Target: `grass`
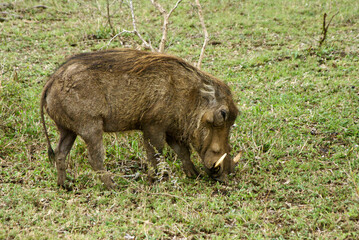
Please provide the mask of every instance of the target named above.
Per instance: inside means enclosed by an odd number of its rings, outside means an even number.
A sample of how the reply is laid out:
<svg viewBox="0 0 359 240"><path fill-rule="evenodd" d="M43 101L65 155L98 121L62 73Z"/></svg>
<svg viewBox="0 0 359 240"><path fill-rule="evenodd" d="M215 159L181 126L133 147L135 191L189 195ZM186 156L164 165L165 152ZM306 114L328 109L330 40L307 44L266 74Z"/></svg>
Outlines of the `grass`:
<svg viewBox="0 0 359 240"><path fill-rule="evenodd" d="M106 134L106 168L113 173L120 188L117 192L107 192L88 165L85 145L81 139L77 140L69 158L69 174L74 180L74 190L69 192L56 187L56 170L47 160L45 139L39 120L39 101L41 90L48 77L65 58L75 53L106 48L113 31L131 30L131 18L127 4L114 2L111 8L113 30L107 24L105 1L24 1L13 1L13 8L1 9L8 13L0 26L0 239L54 239L59 238L82 239L359 239L359 75L358 2L353 0L330 1L272 0L244 1L202 0L202 5L210 38L202 68L222 79L231 87L236 102L241 111L230 138L234 153L244 151L235 175L226 186L213 182L204 175L195 180L185 178L180 163L170 149L165 152L166 160L161 167L170 172L170 178L153 185L148 184L144 167L145 157L140 133ZM166 51L192 62L197 61L202 43L202 33L194 4L184 0L173 14ZM156 45L161 38L161 18L147 0L134 2L139 31ZM133 35L125 35L112 41L109 47L127 47L140 48L141 42ZM322 17L325 12L330 15L340 12L333 19L323 46L319 49L318 42L321 36ZM59 137L51 121L46 118L53 146ZM196 154L192 156L197 166L202 166ZM125 176L139 174L137 180ZM48 8L33 8L41 4Z"/></svg>

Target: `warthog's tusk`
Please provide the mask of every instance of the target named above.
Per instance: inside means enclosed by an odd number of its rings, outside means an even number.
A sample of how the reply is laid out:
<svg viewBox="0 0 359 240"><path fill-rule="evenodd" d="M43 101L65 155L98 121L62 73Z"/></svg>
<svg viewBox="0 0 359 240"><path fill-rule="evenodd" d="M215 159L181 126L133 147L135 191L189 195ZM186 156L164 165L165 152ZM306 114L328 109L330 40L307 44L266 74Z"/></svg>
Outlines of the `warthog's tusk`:
<svg viewBox="0 0 359 240"><path fill-rule="evenodd" d="M240 159L242 155L242 151L238 153L233 160L234 163L237 163Z"/></svg>
<svg viewBox="0 0 359 240"><path fill-rule="evenodd" d="M215 163L214 168L217 168L223 161L227 155L227 153L226 153L224 154L223 154L221 158Z"/></svg>

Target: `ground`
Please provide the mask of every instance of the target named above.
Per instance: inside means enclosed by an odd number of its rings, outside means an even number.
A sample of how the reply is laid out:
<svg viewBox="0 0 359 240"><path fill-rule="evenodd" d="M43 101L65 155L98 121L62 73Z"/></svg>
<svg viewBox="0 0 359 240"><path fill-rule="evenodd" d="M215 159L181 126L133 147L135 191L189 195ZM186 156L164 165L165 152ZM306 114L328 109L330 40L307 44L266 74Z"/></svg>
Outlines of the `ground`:
<svg viewBox="0 0 359 240"><path fill-rule="evenodd" d="M52 239L57 238L80 239L359 239L359 233L359 18L359 2L354 0L328 1L321 0L307 1L260 0L253 1L209 0L201 1L210 41L203 60L202 69L220 78L230 86L236 103L241 112L231 132L232 155L244 152L236 171L227 185L212 181L204 173L197 179L186 178L174 153L168 148L160 168L170 173L170 177L150 186L146 179L145 158L140 132L107 134L104 141L106 148L106 167L114 176L119 188L117 192L107 191L90 168L87 159L86 147L81 139L77 139L68 161L68 174L74 181L72 192L57 188L55 167L48 161L46 142L40 122L39 105L41 91L48 77L66 58L76 53L118 47L143 48L141 40L131 34L124 34L110 42L113 36L125 29L133 30L128 1L110 1L109 18L105 1L85 1L19 0L0 5L0 239ZM166 52L196 63L203 43L203 34L194 1L184 0L171 16ZM161 17L148 0L134 1L138 31L156 47L161 39ZM53 147L59 137L52 120L46 118ZM323 44L319 46L322 33L324 12L328 14L326 24L333 17ZM198 168L202 166L195 152L192 157ZM165 8L170 9L177 1L166 1Z"/></svg>

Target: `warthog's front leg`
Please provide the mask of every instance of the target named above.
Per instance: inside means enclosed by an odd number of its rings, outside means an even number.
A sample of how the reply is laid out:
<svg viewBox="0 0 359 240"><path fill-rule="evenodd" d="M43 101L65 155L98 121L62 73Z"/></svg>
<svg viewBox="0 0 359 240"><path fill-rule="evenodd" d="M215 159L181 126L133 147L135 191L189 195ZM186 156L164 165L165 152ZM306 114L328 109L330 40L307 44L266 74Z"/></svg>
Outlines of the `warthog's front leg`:
<svg viewBox="0 0 359 240"><path fill-rule="evenodd" d="M89 162L94 171L98 174L102 182L103 182L107 189L112 190L110 189L115 189L116 186L110 175L106 170L103 163L104 161L104 155L103 136L103 132L101 128L100 127L95 129L94 126L91 126L86 133L87 134L82 135L82 137L86 143L88 148L88 150Z"/></svg>
<svg viewBox="0 0 359 240"><path fill-rule="evenodd" d="M159 126L147 126L143 128L144 138L144 145L147 153L148 169L148 178L149 182L153 183L155 181L156 177L156 173L158 157L161 155L165 144L165 133L161 127Z"/></svg>
<svg viewBox="0 0 359 240"><path fill-rule="evenodd" d="M176 141L173 137L167 136L166 140L170 147L174 150L178 157L182 162L183 171L184 171L187 177L194 178L198 176L198 173L193 163L190 158L190 152L189 147L179 141Z"/></svg>

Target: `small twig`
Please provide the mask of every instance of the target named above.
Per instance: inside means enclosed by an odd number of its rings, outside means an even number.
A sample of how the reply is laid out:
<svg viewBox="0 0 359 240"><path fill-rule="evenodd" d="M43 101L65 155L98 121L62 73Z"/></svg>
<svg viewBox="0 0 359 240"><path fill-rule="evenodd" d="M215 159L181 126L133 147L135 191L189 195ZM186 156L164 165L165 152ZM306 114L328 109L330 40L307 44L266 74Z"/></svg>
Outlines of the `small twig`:
<svg viewBox="0 0 359 240"><path fill-rule="evenodd" d="M200 70L202 62L204 55L205 49L209 41L209 38L207 30L205 24L203 15L201 6L199 0L196 0L196 4L198 8L198 13L200 21L201 24L203 29L204 35L204 40L200 55L197 65L197 66Z"/></svg>
<svg viewBox="0 0 359 240"><path fill-rule="evenodd" d="M328 14L324 13L323 18L323 22L322 33L323 35L320 41L319 42L319 43L320 48L322 44L326 38L327 31L326 24L326 19L327 15Z"/></svg>
<svg viewBox="0 0 359 240"><path fill-rule="evenodd" d="M125 33L135 34L135 32L133 31L124 30L119 33L113 36L109 41L106 46L107 47L109 46L114 39ZM103 48L102 46L101 50Z"/></svg>
<svg viewBox="0 0 359 240"><path fill-rule="evenodd" d="M164 52L164 49L167 38L167 33L168 29L169 19L173 11L177 8L179 4L182 0L178 0L175 5L170 11L169 13L157 2L155 0L151 0L151 2L159 11L163 16L163 23L162 32L163 30L161 41L159 45L159 52Z"/></svg>
<svg viewBox="0 0 359 240"><path fill-rule="evenodd" d="M326 25L326 19L327 15L328 14L324 13L323 18L322 35L322 37L319 42L319 47L321 47L327 36L327 33L332 20L333 20L333 18L340 12L338 12L334 14L329 21L328 25L327 23Z"/></svg>
<svg viewBox="0 0 359 240"><path fill-rule="evenodd" d="M109 0L106 0L106 8L107 12L106 10L107 16L107 20L109 25L111 29L113 34L114 34L115 31L112 24L111 20L110 9L110 5Z"/></svg>
<svg viewBox="0 0 359 240"><path fill-rule="evenodd" d="M48 7L45 5L38 5L31 8L43 9L47 9Z"/></svg>
<svg viewBox="0 0 359 240"><path fill-rule="evenodd" d="M119 177L126 178L132 178L133 180L137 180L141 176L139 172L134 173L136 174L124 175L123 175Z"/></svg>

